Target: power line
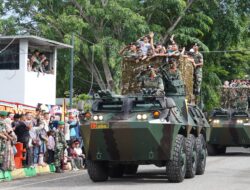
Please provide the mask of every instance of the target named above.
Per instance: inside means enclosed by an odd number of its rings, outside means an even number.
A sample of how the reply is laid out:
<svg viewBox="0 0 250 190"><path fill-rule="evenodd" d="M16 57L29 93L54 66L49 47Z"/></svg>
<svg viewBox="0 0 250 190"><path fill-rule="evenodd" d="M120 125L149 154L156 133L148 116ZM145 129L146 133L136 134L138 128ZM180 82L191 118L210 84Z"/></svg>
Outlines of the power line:
<svg viewBox="0 0 250 190"><path fill-rule="evenodd" d="M201 51L199 52L206 53L227 53L242 52L250 52L250 49L247 49L243 50L221 50L207 51Z"/></svg>
<svg viewBox="0 0 250 190"><path fill-rule="evenodd" d="M17 37L14 37L9 44L5 46L1 51L0 49L0 54L4 52L14 41L16 38Z"/></svg>

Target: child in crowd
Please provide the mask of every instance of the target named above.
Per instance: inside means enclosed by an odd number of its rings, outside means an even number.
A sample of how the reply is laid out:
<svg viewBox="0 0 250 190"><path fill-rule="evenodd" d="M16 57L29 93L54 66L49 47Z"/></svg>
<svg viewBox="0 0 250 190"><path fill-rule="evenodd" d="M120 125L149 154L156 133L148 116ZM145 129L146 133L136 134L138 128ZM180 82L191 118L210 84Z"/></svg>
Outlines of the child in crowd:
<svg viewBox="0 0 250 190"><path fill-rule="evenodd" d="M48 158L47 163L49 164L54 163L54 159L55 147L55 142L54 135L53 131L50 131L46 134L48 134L48 142L47 146L48 152Z"/></svg>

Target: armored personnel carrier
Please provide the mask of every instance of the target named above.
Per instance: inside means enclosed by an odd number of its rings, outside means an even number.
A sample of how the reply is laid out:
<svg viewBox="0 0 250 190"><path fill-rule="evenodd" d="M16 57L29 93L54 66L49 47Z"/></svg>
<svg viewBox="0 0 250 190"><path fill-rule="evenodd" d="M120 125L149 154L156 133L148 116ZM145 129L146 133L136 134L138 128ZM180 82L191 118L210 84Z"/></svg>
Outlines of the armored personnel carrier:
<svg viewBox="0 0 250 190"><path fill-rule="evenodd" d="M211 133L208 144L208 151L209 155L213 155L224 154L226 151L226 147L233 146L250 147L250 124L249 120L250 118L248 106L249 105L250 87L243 86L241 87L231 87L221 88L221 108L214 109L210 117Z"/></svg>
<svg viewBox="0 0 250 190"><path fill-rule="evenodd" d="M153 164L156 166L166 168L166 178L171 182L182 182L185 178L193 178L196 174L199 175L203 174L205 170L207 150L206 143L209 133L209 125L204 115L197 105L191 103L191 95L187 93L188 89L192 91L192 86L187 89L188 80L185 85L183 78L188 77L192 77L193 72L191 63L185 62L187 68L190 68L189 72L182 72L181 65L176 73L171 72L169 67L162 57L158 57L150 60L150 66L148 61L136 63L137 62L123 61L122 91L123 95L117 95L108 91L100 91L94 95L93 100L92 110L86 113L81 120L81 129L84 140L88 172L90 179L95 182L105 181L109 178L117 178L126 175L135 175L139 165ZM156 73L161 77L164 87L159 94L155 92L160 89L148 88L143 88L140 84L137 79L143 68L156 68Z"/></svg>

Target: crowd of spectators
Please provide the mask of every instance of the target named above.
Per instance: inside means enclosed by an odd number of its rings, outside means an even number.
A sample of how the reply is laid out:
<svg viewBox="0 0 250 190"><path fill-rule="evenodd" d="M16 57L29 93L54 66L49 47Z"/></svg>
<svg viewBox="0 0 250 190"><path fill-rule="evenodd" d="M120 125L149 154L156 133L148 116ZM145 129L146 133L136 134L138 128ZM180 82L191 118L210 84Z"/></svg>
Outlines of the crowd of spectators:
<svg viewBox="0 0 250 190"><path fill-rule="evenodd" d="M32 55L28 58L28 63L27 68L28 66L28 71L40 72L42 73L53 74L53 67L51 70L49 60L47 58L44 53L40 52L37 50L35 50Z"/></svg>
<svg viewBox="0 0 250 190"><path fill-rule="evenodd" d="M135 42L133 42L127 46L122 49L119 53L121 55L126 59L129 60L133 60L137 62L145 60L149 61L152 58L161 56L164 57L168 57L177 58L182 55L183 56L189 58L193 57L191 56L194 52L193 48L192 50L191 48L189 52L186 52L184 47L180 52L178 45L175 41L174 39L174 35L172 35L170 39L171 43L166 47L160 43L154 43L154 33L150 31L149 35L144 36L139 39Z"/></svg>
<svg viewBox="0 0 250 190"><path fill-rule="evenodd" d="M78 117L71 113L65 117L65 122L61 120L61 115L51 115L38 109L37 109L35 113L28 112L24 114L15 114L3 111L0 112L0 170L14 170L15 166L14 157L17 152L15 145L17 143L22 143L26 151L24 163L24 167L48 166L46 165L54 162L57 167L55 172L63 172L63 170L71 168L75 170L81 169L85 167L85 156L82 150L82 139L80 135ZM60 156L57 152L60 151ZM57 166L56 163L60 163Z"/></svg>
<svg viewBox="0 0 250 190"><path fill-rule="evenodd" d="M250 80L244 80L236 79L234 80L229 81L231 82L227 81L224 81L224 83L223 87L226 88L250 88Z"/></svg>

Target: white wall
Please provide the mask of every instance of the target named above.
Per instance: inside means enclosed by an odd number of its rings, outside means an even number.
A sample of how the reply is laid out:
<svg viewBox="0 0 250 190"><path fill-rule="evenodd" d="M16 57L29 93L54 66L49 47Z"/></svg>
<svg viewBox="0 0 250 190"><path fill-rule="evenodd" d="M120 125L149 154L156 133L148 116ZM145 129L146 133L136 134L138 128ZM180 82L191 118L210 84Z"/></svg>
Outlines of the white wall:
<svg viewBox="0 0 250 190"><path fill-rule="evenodd" d="M26 69L27 71L27 58L25 59L27 55L28 51L28 44L27 40L20 40L19 49L19 55L20 53L19 60L19 70L0 70L0 100L1 100L24 103L24 83L25 79L24 78L24 73Z"/></svg>
<svg viewBox="0 0 250 190"><path fill-rule="evenodd" d="M56 54L57 52L55 47L54 52L54 66L55 74L44 74L36 72L28 72L27 69L28 47L28 40L20 40L19 61L20 67L19 65L20 70L0 70L0 100L2 100L21 103L33 106L37 106L38 103L50 104L55 105L56 95Z"/></svg>
<svg viewBox="0 0 250 190"><path fill-rule="evenodd" d="M53 52L53 58L54 64L53 62L54 68L54 74L46 74L35 72L28 72L26 68L25 77L25 91L24 100L25 104L35 106L37 106L38 103L54 105L56 104L56 68L57 52L56 47Z"/></svg>
<svg viewBox="0 0 250 190"><path fill-rule="evenodd" d="M39 103L55 105L56 93L56 79L55 75L49 74L44 74L36 72L28 72L28 70L25 74L25 89L24 100L24 104L35 106Z"/></svg>

